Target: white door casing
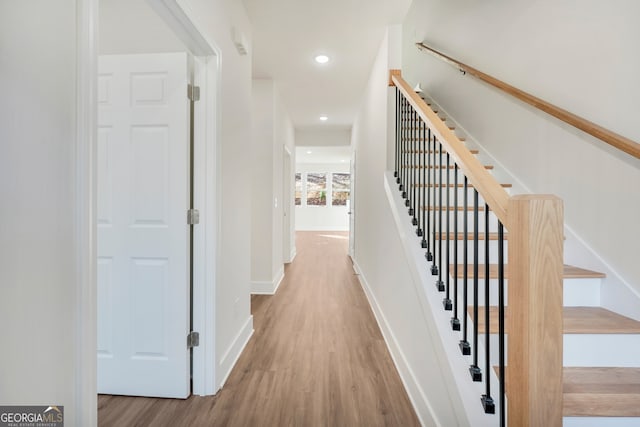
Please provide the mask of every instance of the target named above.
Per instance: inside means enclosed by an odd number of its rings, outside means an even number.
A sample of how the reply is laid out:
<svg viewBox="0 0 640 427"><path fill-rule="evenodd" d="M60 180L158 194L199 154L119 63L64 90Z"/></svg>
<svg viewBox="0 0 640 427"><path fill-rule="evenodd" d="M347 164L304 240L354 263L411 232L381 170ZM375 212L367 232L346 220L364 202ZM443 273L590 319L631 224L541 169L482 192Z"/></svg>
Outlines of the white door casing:
<svg viewBox="0 0 640 427"><path fill-rule="evenodd" d="M186 96L188 79L187 53L112 55L99 57L98 98L98 369L97 381L99 393L185 398L189 395L189 353L186 343L189 325L189 227L186 222L189 199L189 104Z"/></svg>

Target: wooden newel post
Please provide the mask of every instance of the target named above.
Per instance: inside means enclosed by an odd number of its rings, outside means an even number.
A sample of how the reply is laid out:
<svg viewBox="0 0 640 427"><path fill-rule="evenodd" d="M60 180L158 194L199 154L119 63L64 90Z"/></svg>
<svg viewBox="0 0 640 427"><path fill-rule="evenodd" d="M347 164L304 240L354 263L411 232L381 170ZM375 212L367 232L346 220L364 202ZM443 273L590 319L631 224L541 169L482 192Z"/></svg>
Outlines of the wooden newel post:
<svg viewBox="0 0 640 427"><path fill-rule="evenodd" d="M509 247L508 264L509 268L507 317L508 345L508 359L506 373L508 427L562 427L563 321L563 200L551 195L523 195L510 198L508 206L509 222Z"/></svg>

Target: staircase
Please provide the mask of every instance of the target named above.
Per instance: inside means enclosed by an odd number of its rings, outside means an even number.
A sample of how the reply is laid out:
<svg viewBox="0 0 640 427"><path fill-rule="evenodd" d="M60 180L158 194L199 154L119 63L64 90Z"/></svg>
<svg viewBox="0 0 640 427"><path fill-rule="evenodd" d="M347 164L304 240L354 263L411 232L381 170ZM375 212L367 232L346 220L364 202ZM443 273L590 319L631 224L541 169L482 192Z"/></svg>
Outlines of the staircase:
<svg viewBox="0 0 640 427"><path fill-rule="evenodd" d="M600 307L600 288L603 284L604 274L575 266L565 265L563 273L563 288L564 317L563 328L564 338L563 415L566 426L640 426L640 322ZM498 308L490 305L490 331L498 331ZM479 333L483 334L485 330L484 315L485 306L480 306L478 318ZM492 282L497 279L498 265L490 264L489 270L492 283L491 290L496 289ZM464 266L458 263L457 274L459 280L464 278ZM456 236L450 233L449 239L462 241L465 237L461 232ZM472 280L475 276L470 264L467 268L467 279ZM478 278L484 280L485 265L480 264ZM468 307L467 311L471 322L475 321L472 307ZM490 241L497 240L497 233L493 232L488 235ZM435 234L436 240L446 239L446 235ZM497 301L497 297L493 291L489 303ZM478 239L483 242L487 237L481 232ZM484 256L481 244L479 254L481 260ZM507 265L505 269L505 279L509 278ZM494 366L499 363L495 358L490 361ZM497 348L498 344L496 340L490 347ZM454 266L450 264L449 271L454 271ZM480 294L480 303L485 304Z"/></svg>
<svg viewBox="0 0 640 427"><path fill-rule="evenodd" d="M563 265L563 369L562 384L563 398L562 413L564 426L617 426L640 426L640 322L601 307L600 288L606 285L605 274L578 266ZM485 203L481 196L476 219L470 219L472 207L451 206L452 198L471 200L473 185L469 185L465 196L461 181L463 176L453 165L415 160L415 156L439 156L446 153L442 147L434 149L418 142L422 131L416 131L420 119L409 115L402 123L403 129L409 129L409 143L395 153L401 157L397 165L408 173L411 186L404 185L400 192L405 203L398 208L409 207L409 219L425 247L424 241L437 243L448 266L445 272L432 271L436 287L429 283L425 288L444 297L445 284L437 280L446 281L447 297L437 310L451 310L452 288L457 290L457 301L463 301L464 278L468 287L476 277L483 284L487 278L489 283L488 302L482 291L478 295L479 303L476 320L473 306L467 307L466 314L471 325L476 321L480 337L485 331L487 305L489 309L490 348L498 348L498 306L497 282L499 269L497 264L483 265L459 264L464 255L462 242L474 240L473 232L452 231L450 223L461 224L466 216L470 225L477 221L483 224ZM498 234L496 230L496 223L492 221L490 231L478 233L477 259L484 260L487 249L496 260ZM455 126L429 101L425 102L449 130L455 131ZM469 153L480 158L481 151L467 142L465 137L458 137L469 149ZM442 173L449 174L446 181L441 177L428 183L420 174L431 174L435 177ZM433 198L427 206L425 193L415 193L415 189L433 192ZM431 234L421 228L425 218L432 223ZM497 351L489 357L492 367L499 364ZM473 245L467 245L467 259L474 258ZM417 221L411 207L419 202L419 212ZM501 186L509 193L513 187L509 182L502 182ZM509 267L504 265L504 279L509 280ZM504 237L505 245L505 260L509 237L507 233ZM494 165L484 164L484 170L493 171ZM422 269L432 263L423 261ZM496 418L495 425L505 424ZM497 367L491 375L498 375ZM480 352L485 351L480 343ZM508 340L509 330L505 331Z"/></svg>

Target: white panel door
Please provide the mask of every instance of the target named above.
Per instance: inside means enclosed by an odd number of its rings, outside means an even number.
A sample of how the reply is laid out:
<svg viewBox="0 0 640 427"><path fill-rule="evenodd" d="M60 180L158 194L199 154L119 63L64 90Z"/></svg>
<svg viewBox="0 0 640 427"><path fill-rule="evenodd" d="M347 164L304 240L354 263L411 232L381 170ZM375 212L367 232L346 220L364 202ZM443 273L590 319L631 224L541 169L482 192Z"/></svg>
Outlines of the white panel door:
<svg viewBox="0 0 640 427"><path fill-rule="evenodd" d="M350 196L348 201L349 227L349 256L353 259L355 256L355 199L356 187L355 183L356 175L356 152L354 149L352 152L350 167Z"/></svg>
<svg viewBox="0 0 640 427"><path fill-rule="evenodd" d="M189 227L186 222L189 203L189 102L187 98L188 66L186 52L169 54L109 55L99 57L98 118L98 369L98 393L184 398L190 394L190 360L186 342L189 326Z"/></svg>

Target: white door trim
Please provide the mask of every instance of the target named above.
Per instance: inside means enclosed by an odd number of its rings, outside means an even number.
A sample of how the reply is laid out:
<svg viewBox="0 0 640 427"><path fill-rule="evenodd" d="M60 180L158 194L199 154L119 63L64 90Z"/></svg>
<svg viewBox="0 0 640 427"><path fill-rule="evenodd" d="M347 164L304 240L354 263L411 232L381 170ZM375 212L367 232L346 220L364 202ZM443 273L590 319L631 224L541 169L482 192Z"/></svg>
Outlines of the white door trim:
<svg viewBox="0 0 640 427"><path fill-rule="evenodd" d="M200 87L201 98L195 105L194 149L197 154L194 159L194 207L200 211L200 224L194 227L194 253L193 320L194 330L200 333L200 346L193 349L193 394L202 395L212 395L218 390L216 378L216 338L215 307L216 281L219 251L220 205L220 160L219 149L220 95L219 49L198 30L194 13L183 6L184 2L177 0L146 0L150 5L190 50L194 57L195 84Z"/></svg>
<svg viewBox="0 0 640 427"><path fill-rule="evenodd" d="M200 333L200 345L193 350L193 394L202 395L212 395L218 391L216 376L216 331L215 312L217 267L219 254L220 204L219 174L221 170L218 133L219 113L219 77L217 56L208 57L196 57L194 61L195 68L194 83L201 88L201 100L195 103L194 112L194 150L196 154L194 158L194 207L200 211L200 224L194 227L194 258L193 321L194 329Z"/></svg>
<svg viewBox="0 0 640 427"><path fill-rule="evenodd" d="M76 106L76 125L75 148L76 152L75 187L76 207L75 211L76 269L76 305L75 320L76 360L75 409L73 414L76 425L91 426L97 425L97 381L96 377L97 367L96 351L97 347L97 311L96 307L97 287L97 243L96 239L97 225L97 188L96 184L97 168L96 146L97 142L97 64L98 50L96 32L98 17L98 0L78 0L76 20L77 33L76 46L77 91Z"/></svg>

